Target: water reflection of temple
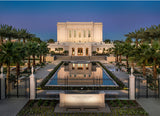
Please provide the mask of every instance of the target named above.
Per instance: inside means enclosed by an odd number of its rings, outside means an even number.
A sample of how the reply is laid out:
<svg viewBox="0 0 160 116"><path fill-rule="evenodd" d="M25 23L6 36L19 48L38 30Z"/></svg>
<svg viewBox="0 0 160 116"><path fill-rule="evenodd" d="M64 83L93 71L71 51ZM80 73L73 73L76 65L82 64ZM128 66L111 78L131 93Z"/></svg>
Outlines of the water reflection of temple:
<svg viewBox="0 0 160 116"><path fill-rule="evenodd" d="M103 70L101 69L102 68L96 65L91 64L93 63L70 63L67 65L63 65L59 71L58 70L57 84L62 85L101 85L103 82Z"/></svg>

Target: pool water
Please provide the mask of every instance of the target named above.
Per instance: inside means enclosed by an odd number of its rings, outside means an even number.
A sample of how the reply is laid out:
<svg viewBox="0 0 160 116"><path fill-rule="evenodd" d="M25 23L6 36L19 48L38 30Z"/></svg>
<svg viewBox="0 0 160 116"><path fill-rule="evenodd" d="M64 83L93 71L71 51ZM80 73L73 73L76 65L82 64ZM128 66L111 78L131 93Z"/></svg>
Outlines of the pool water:
<svg viewBox="0 0 160 116"><path fill-rule="evenodd" d="M96 63L89 62L91 63L85 62L73 62L71 63L64 63L59 69L47 83L46 86L83 86L81 85L86 86L117 86L116 82L114 81L102 67Z"/></svg>

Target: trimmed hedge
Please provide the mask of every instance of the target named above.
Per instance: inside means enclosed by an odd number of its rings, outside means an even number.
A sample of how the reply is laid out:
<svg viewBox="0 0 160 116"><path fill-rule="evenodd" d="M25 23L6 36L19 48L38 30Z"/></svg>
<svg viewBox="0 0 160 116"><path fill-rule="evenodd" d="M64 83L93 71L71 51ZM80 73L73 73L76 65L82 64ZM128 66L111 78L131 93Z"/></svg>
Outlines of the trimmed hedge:
<svg viewBox="0 0 160 116"><path fill-rule="evenodd" d="M110 71L102 64L103 63L97 62L104 68L102 69L106 69L105 70L110 76L119 86L120 89L123 89L125 87L124 83L120 80Z"/></svg>
<svg viewBox="0 0 160 116"><path fill-rule="evenodd" d="M61 62L55 67L53 71L51 71L47 77L43 79L43 80L40 85L41 89L45 89L45 86L46 84L49 80L59 68L63 63L63 61Z"/></svg>

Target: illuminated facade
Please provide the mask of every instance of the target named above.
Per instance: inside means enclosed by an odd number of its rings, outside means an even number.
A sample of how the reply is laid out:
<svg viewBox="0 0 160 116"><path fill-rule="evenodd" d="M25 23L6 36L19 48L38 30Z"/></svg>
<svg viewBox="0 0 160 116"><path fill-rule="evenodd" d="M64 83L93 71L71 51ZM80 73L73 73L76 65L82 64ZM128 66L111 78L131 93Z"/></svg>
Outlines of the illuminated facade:
<svg viewBox="0 0 160 116"><path fill-rule="evenodd" d="M102 53L106 51L109 48L113 47L113 44L105 44L103 41L103 24L98 22L58 22L57 25L57 42L52 44L49 44L49 47L51 51L62 53L63 51L67 51L69 52L69 56L92 56L92 52L95 51L98 53Z"/></svg>

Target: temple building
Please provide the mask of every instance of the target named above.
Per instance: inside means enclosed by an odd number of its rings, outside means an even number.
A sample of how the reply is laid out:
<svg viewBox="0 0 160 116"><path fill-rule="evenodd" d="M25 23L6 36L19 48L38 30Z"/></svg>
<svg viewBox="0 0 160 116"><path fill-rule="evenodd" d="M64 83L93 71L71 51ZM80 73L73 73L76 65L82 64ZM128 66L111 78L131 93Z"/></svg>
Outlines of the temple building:
<svg viewBox="0 0 160 116"><path fill-rule="evenodd" d="M64 51L68 51L68 55L71 56L92 56L92 52L94 51L98 53L102 53L106 51L109 48L113 47L113 44L105 44L103 41L103 24L99 22L58 22L57 25L57 42L55 43L49 44L50 51L58 52L60 53Z"/></svg>

